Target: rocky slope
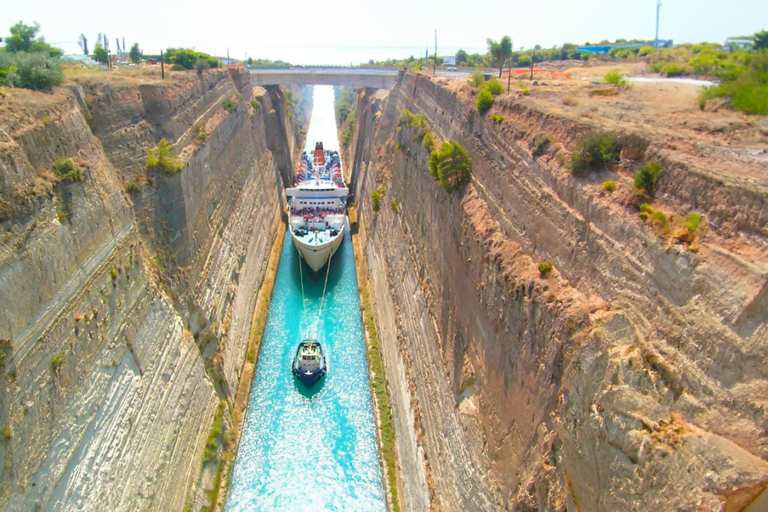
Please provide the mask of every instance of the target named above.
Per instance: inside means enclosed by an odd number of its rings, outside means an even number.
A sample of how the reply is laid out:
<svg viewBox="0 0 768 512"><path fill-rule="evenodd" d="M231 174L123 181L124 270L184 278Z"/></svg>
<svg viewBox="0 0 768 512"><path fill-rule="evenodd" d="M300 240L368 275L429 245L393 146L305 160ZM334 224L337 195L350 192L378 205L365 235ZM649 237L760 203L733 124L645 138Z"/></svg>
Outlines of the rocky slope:
<svg viewBox="0 0 768 512"><path fill-rule="evenodd" d="M3 228L0 249L0 330L2 358L0 421L4 436L0 440L0 510L178 510L190 503L195 510L206 503L216 469L216 455L202 458L220 401L230 407L237 386L250 334L254 305L280 218L279 194L301 138L292 114L297 113L280 89L252 89L246 72L215 70L203 74L175 73L165 81L116 75L80 78L76 86L45 95L10 89L0 107L0 219ZM160 169L146 169L144 158L163 136L173 144L185 166L174 176ZM53 162L63 157L72 159L82 171L82 181L59 181L52 171ZM235 103L235 109L222 108L227 99ZM211 446L221 446L221 432Z"/></svg>
<svg viewBox="0 0 768 512"><path fill-rule="evenodd" d="M600 122L556 114L523 97L501 96L492 112L505 116L497 122L478 114L470 90L406 73L383 102L366 90L357 104L357 126L348 157L356 175L360 236L365 249L396 421L401 495L406 510L471 510L742 510L768 486L766 326L768 254L765 229L766 181L719 175L720 161L707 168L685 159L645 133L622 133L622 154L617 169L578 179L569 172L570 150L584 134L600 128ZM707 218L707 229L693 243L641 220L631 192L632 171L650 160L661 161L665 170L652 208L680 217L693 208ZM429 153L422 147L420 130L403 122L403 108L422 115L439 141L458 140L473 158L473 178L450 195L427 173ZM616 195L606 194L599 183L610 178L620 184ZM377 188L385 194L377 213L372 209L371 192ZM543 276L536 266L551 261L556 270Z"/></svg>

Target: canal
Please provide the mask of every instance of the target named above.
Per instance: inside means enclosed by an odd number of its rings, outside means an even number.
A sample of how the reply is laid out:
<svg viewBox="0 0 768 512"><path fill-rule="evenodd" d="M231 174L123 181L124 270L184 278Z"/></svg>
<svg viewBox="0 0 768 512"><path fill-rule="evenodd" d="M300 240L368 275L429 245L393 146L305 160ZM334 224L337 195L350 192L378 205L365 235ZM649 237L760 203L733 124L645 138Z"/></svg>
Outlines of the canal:
<svg viewBox="0 0 768 512"><path fill-rule="evenodd" d="M359 510L374 511L386 509L379 461L353 250L347 228L344 241L331 261L324 301L322 296L326 275L326 268L315 274L300 260L289 233L285 236L247 412L226 505L227 511L340 510ZM307 336L315 337L324 346L330 372L309 391L291 375L291 361L299 341ZM338 148L332 86L315 86L314 105L306 146L313 149L315 141L322 141L327 149ZM302 300L302 273L305 296Z"/></svg>

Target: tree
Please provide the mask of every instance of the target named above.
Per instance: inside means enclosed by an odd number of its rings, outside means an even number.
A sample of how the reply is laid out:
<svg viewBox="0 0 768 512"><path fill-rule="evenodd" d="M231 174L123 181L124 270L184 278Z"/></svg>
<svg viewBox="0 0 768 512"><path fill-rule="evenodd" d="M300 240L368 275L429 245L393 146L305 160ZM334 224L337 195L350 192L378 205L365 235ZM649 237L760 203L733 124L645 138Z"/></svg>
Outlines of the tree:
<svg viewBox="0 0 768 512"><path fill-rule="evenodd" d="M92 56L95 61L105 65L109 59L107 51L101 43L97 42Z"/></svg>
<svg viewBox="0 0 768 512"><path fill-rule="evenodd" d="M129 56L129 60L133 63L138 65L141 61L141 51L140 51L138 43L134 43L130 50Z"/></svg>
<svg viewBox="0 0 768 512"><path fill-rule="evenodd" d="M88 39L81 33L78 40L78 44L81 49L82 50L84 55L88 56L89 55L88 48Z"/></svg>
<svg viewBox="0 0 768 512"><path fill-rule="evenodd" d="M500 79L504 63L509 59L512 53L512 39L508 36L503 36L499 42L497 42L490 38L487 40L489 52L492 55L494 63L499 67L499 77Z"/></svg>
<svg viewBox="0 0 768 512"><path fill-rule="evenodd" d="M439 150L433 151L430 157L430 167L436 167L437 176L442 187L449 193L457 186L469 180L471 173L471 158L461 144L454 140L440 144Z"/></svg>
<svg viewBox="0 0 768 512"><path fill-rule="evenodd" d="M456 64L462 64L467 62L468 58L468 53L462 49L460 49L456 54Z"/></svg>
<svg viewBox="0 0 768 512"><path fill-rule="evenodd" d="M754 38L755 43L754 44L754 49L759 50L768 49L768 31L764 30L759 32L755 33Z"/></svg>
<svg viewBox="0 0 768 512"><path fill-rule="evenodd" d="M6 50L15 53L25 51L27 52L31 50L33 40L39 30L40 26L36 21L34 26L25 25L22 21L20 21L10 28L11 36L6 39Z"/></svg>
<svg viewBox="0 0 768 512"><path fill-rule="evenodd" d="M60 57L63 52L59 49L51 46L45 42L44 38L35 39L41 25L35 22L34 26L26 25L21 21L10 28L11 35L6 40L6 44L5 49L12 53L24 52L41 53L46 53L51 57Z"/></svg>

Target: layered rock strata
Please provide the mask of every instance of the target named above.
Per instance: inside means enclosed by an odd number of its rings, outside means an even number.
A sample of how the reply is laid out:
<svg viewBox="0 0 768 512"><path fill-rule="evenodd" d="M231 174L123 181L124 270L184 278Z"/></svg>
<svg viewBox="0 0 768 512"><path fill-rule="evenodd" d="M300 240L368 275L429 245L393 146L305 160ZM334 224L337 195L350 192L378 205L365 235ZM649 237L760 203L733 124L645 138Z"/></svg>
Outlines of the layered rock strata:
<svg viewBox="0 0 768 512"><path fill-rule="evenodd" d="M254 305L280 218L283 176L301 140L283 91L251 88L246 72L214 70L202 74L176 73L164 81L139 77L84 78L79 85L47 94L10 90L0 108L0 218L3 238L0 248L0 336L3 342L0 406L0 425L6 435L0 441L0 510L179 510L190 503L196 509L206 503L216 459L205 465L203 455L220 401L230 404L237 388L250 334ZM173 145L185 167L177 174L146 168L145 157L163 136ZM59 180L52 170L55 160L69 158L80 168L82 180ZM279 135L270 134L267 126L283 126Z"/></svg>
<svg viewBox="0 0 768 512"><path fill-rule="evenodd" d="M696 253L641 220L632 206L619 205L595 191L594 179L574 177L568 168L569 152L579 138L600 125L550 114L508 97L499 99L494 111L505 116L501 122L482 117L462 91L419 75L404 74L383 102L365 90L357 106L358 131L352 143L359 209L359 230L365 251L396 420L401 494L406 509L469 510L674 510L742 510L768 486L768 453L766 449L766 345L765 184L740 181L682 161L652 138L626 132L621 164L628 169L652 160L662 161L665 170L654 207L684 213L694 208L710 220ZM400 115L404 108L423 117L438 141L457 140L469 152L473 162L471 181L449 194L428 174L429 152L421 146L423 130ZM539 134L559 142L536 153ZM372 208L372 190L384 194L377 212ZM556 269L546 276L536 266L551 261Z"/></svg>

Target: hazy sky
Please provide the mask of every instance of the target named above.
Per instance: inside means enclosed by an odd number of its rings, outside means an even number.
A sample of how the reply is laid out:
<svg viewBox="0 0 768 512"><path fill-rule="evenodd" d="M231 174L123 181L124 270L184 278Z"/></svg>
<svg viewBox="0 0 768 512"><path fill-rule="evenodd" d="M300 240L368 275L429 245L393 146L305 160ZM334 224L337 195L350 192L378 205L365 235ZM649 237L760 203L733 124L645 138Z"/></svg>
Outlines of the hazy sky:
<svg viewBox="0 0 768 512"><path fill-rule="evenodd" d="M438 54L453 54L459 47L471 52L486 52L486 39L511 35L515 49L535 46L549 47L567 42L580 43L621 38L654 38L656 0L555 0L545 1L481 0L448 0L420 2L416 0L387 0L379 2L293 0L289 1L187 0L183 2L144 0L112 2L101 0L0 0L0 34L7 35L9 26L20 20L30 23L37 21L46 40L64 48L67 53L79 53L76 42L80 32L85 33L92 47L99 32L108 34L113 52L115 37L125 38L128 46L137 41L145 53L153 54L166 47L188 47L214 54L241 58L246 56L285 60L295 63L356 64L367 60L423 54L427 45L434 47L433 30L438 29ZM677 42L724 41L726 37L750 34L768 27L768 7L765 0L664 0L661 10L660 38L671 38Z"/></svg>

